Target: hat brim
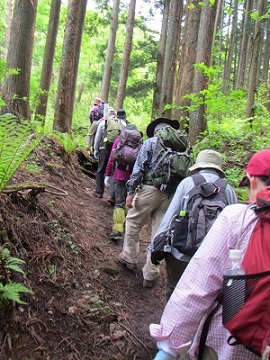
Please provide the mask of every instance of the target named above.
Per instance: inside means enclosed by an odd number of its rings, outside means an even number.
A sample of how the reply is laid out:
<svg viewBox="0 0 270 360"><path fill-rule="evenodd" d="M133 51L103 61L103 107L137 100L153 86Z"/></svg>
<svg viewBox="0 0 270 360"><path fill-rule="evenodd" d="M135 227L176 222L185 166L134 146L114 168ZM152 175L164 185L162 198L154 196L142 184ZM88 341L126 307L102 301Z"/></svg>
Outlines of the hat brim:
<svg viewBox="0 0 270 360"><path fill-rule="evenodd" d="M250 183L249 184L249 180L247 176L244 176L242 180L240 182L238 186L241 187L248 187Z"/></svg>
<svg viewBox="0 0 270 360"><path fill-rule="evenodd" d="M190 172L194 172L195 170L206 169L210 169L212 168L219 171L220 172L220 176L223 178L225 177L225 173L223 171L219 166L212 163L204 162L200 162L196 163L191 167L189 169Z"/></svg>
<svg viewBox="0 0 270 360"><path fill-rule="evenodd" d="M165 123L169 125L173 128L177 130L178 129L179 129L180 124L178 120L173 120L160 117L162 118L158 118L151 122L147 127L146 132L148 137L153 137L154 135L154 130L157 125L161 123Z"/></svg>

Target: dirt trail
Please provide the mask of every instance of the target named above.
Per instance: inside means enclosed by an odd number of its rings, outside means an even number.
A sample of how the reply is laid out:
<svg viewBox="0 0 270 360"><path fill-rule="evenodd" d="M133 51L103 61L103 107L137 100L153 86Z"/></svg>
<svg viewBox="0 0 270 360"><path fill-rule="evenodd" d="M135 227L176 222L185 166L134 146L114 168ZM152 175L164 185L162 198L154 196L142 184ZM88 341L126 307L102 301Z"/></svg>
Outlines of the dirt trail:
<svg viewBox="0 0 270 360"><path fill-rule="evenodd" d="M3 223L12 245L12 254L24 260L27 275L23 277L16 275L16 280L22 282L34 291L34 295L22 297L29 305L14 306L11 310L6 331L0 333L1 348L0 353L0 360L71 360L75 359L108 360L147 360L152 358L156 351L155 344L150 337L148 328L150 323L159 321L165 303L163 267L161 276L153 289L143 289L141 271L136 275L121 267L116 260L122 246L109 240L111 230L113 209L105 199L98 199L93 196L95 181L87 175L81 161L81 154L66 155L61 147L52 139L47 139L35 151L12 179L11 184L29 181L44 182L67 192L67 196L52 195L50 188L36 196L27 191L11 196L2 194L0 198ZM144 265L146 247L150 238L148 225L143 229L142 236L140 267Z"/></svg>

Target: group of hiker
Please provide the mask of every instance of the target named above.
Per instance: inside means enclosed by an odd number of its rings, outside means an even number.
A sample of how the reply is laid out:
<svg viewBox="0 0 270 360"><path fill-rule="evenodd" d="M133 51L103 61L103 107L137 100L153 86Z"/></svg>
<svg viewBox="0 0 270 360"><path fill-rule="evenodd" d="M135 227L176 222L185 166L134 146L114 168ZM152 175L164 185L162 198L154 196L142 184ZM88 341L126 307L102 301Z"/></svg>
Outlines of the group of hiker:
<svg viewBox="0 0 270 360"><path fill-rule="evenodd" d="M93 150L98 160L95 195L101 199L106 186L114 206L112 240L123 240L123 247L117 261L130 271L137 273L140 253L140 234L144 224L151 222L151 238L143 271L143 287L152 289L159 275L161 261L166 261L166 304L159 324L150 324L150 334L157 343L158 352L153 360L195 359L200 360L243 360L270 359L270 244L269 240L270 228L270 149L259 151L252 156L246 168L246 175L238 185L247 188L248 200L243 203L238 203L235 191L226 181L220 153L211 149L201 149L194 162L186 133L180 130L178 121L160 117L149 123L146 130L148 140L142 141L141 133L125 119L115 139L106 145L109 121L117 119L118 113L110 108L107 123L99 119L96 137L100 128L102 146L96 147L96 139ZM127 165L127 157L133 160Z"/></svg>

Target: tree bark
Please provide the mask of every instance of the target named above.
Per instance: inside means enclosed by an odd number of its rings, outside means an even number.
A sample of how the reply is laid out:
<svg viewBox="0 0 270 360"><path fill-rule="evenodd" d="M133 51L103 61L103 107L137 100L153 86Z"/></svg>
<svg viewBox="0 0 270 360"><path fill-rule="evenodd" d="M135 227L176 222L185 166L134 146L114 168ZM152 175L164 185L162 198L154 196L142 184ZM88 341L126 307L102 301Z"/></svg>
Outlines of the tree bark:
<svg viewBox="0 0 270 360"><path fill-rule="evenodd" d="M168 28L168 23L170 4L170 0L164 0L163 14L161 30L157 60L156 76L155 85L153 98L152 115L152 119L154 119L161 115L159 112L161 100L162 83L164 63L165 52L166 44L166 40Z"/></svg>
<svg viewBox="0 0 270 360"><path fill-rule="evenodd" d="M107 50L104 70L103 73L102 83L101 90L101 97L103 101L107 103L109 99L109 92L112 70L112 66L114 57L116 36L118 24L118 18L119 12L120 0L114 0L113 3L113 7L111 24Z"/></svg>
<svg viewBox="0 0 270 360"><path fill-rule="evenodd" d="M87 2L87 0L69 0L68 13L66 23L63 48L61 62L56 103L55 109L53 129L63 133L71 133L74 98L77 74L80 49L83 26Z"/></svg>
<svg viewBox="0 0 270 360"><path fill-rule="evenodd" d="M224 93L227 93L230 89L230 84L232 71L232 67L233 55L235 43L235 39L237 27L238 13L238 0L234 0L232 17L231 28L230 38L229 41L227 54L227 58L225 62L223 78L223 87Z"/></svg>
<svg viewBox="0 0 270 360"><path fill-rule="evenodd" d="M6 68L8 72L11 69L18 69L18 74L9 75L3 85L3 97L7 105L1 109L1 113L9 112L30 120L30 106L29 102L31 67L34 37L37 4L37 0L26 0L24 1L16 0L14 6L13 16L11 28L10 41L8 50Z"/></svg>
<svg viewBox="0 0 270 360"><path fill-rule="evenodd" d="M176 105L182 108L177 111L175 119L180 119L181 123L181 128L183 128L187 125L188 121L189 113L187 107L191 105L191 100L184 97L191 94L193 90L194 66L196 59L196 47L199 29L200 15L201 8L200 7L197 0L189 0L187 7L186 19L184 29L182 48L181 57L181 61L179 69L177 76L176 95L175 94L176 101Z"/></svg>
<svg viewBox="0 0 270 360"><path fill-rule="evenodd" d="M166 117L171 118L172 114L172 109L164 110L164 105L173 105L173 95L176 73L176 67L177 57L179 50L179 42L181 27L182 10L183 6L182 1L178 0L171 0L171 5L169 19L169 23L166 41L165 57L164 64L163 72L162 91L162 99L160 111L161 115Z"/></svg>
<svg viewBox="0 0 270 360"><path fill-rule="evenodd" d="M38 104L36 108L36 119L42 120L43 123L45 123L48 99L51 82L53 67L53 62L56 43L60 14L61 2L58 0L52 0L51 3L50 17L48 26L48 30L45 47L44 54L41 76L40 84L40 88L42 92L38 97Z"/></svg>
<svg viewBox="0 0 270 360"><path fill-rule="evenodd" d="M126 27L126 36L125 41L123 58L121 67L120 76L117 94L117 100L116 105L117 109L123 108L123 106L126 90L126 86L128 75L130 59L130 56L132 48L133 33L134 29L135 18L136 0L130 0L129 8Z"/></svg>
<svg viewBox="0 0 270 360"><path fill-rule="evenodd" d="M250 36L251 20L250 14L252 7L253 0L246 0L245 3L243 17L244 15L242 39L240 46L239 54L238 59L238 64L237 71L235 88L237 89L244 88L247 69L247 63L248 45Z"/></svg>
<svg viewBox="0 0 270 360"><path fill-rule="evenodd" d="M212 48L214 25L216 14L217 7L217 3L211 5L209 0L204 0L204 6L201 12L199 31L197 42L196 53L196 64L203 64L208 67L210 63ZM206 130L205 107L204 96L200 93L204 90L207 90L208 86L208 79L202 70L196 70L194 75L193 86L193 92L196 96L198 100L198 104L193 104L197 107L190 115L189 132L189 138L191 146L193 146L198 138L200 133Z"/></svg>
<svg viewBox="0 0 270 360"><path fill-rule="evenodd" d="M255 94L257 91L257 79L259 59L260 46L261 42L261 21L262 21L261 17L263 14L263 6L264 8L263 0L258 0L257 6L257 10L258 16L255 24L254 37L252 56L251 62L249 82L248 91L248 97L246 109L246 115L249 119L254 116L254 106ZM252 120L250 123L252 128Z"/></svg>

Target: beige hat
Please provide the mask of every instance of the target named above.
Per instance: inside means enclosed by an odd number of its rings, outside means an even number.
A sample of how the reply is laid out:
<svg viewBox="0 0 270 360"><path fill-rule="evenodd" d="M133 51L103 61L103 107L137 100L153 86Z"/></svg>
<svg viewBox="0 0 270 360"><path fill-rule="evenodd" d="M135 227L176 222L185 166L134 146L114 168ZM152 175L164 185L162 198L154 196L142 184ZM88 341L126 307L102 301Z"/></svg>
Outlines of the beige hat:
<svg viewBox="0 0 270 360"><path fill-rule="evenodd" d="M189 169L190 172L194 172L196 170L208 168L212 168L217 170L221 173L221 177L225 177L225 173L223 171L221 167L222 161L222 155L219 153L213 150L205 149L207 150L202 150L197 156L195 164L191 167Z"/></svg>

